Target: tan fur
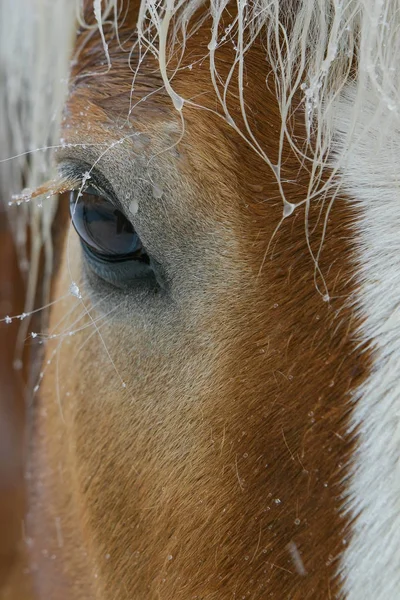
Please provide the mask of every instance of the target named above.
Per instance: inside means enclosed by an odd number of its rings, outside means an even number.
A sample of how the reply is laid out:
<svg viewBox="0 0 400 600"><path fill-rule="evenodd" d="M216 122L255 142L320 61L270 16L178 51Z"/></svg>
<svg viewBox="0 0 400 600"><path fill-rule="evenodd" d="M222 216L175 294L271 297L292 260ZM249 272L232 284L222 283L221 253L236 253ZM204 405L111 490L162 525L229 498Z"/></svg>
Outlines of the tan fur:
<svg viewBox="0 0 400 600"><path fill-rule="evenodd" d="M186 259L180 241L192 231L203 260L201 268L185 280L175 301L178 308L155 326L130 313L129 298L99 329L118 372L117 374L87 316L73 325L84 307L72 297L54 306L49 327L58 332L88 324L88 328L65 339L53 356L58 338L48 344L44 378L36 407L30 529L38 598L168 600L248 598L307 599L340 597L340 584L335 576L338 557L348 540L347 521L341 515L343 486L352 440L347 433L351 391L367 372L366 360L354 345L355 324L350 303L354 287L353 279L351 211L343 198L335 199L319 264L332 299L326 304L315 286L315 267L306 241L304 208L285 220L270 242L281 217L281 202L273 175L223 120L209 112L184 107L185 135L177 146L154 159L154 173L166 175L165 224L177 231L175 255ZM146 154L164 149L179 138L181 121L162 90L138 106L131 116L132 130L125 125L132 74L127 65L127 56L114 43L109 46L113 66L108 75L81 77L87 71L104 70L102 48L97 35L90 38L78 60L62 133L67 142L102 143L139 131L150 139ZM277 156L279 117L274 92L258 94L269 68L255 44L247 59L247 110L271 159ZM184 70L175 75L174 89L184 97L205 93L201 103L215 109L206 63L199 62L188 81ZM63 296L71 281L67 265L67 246L74 280L80 280L80 245L73 232L68 245L65 233L54 297ZM310 175L285 148L284 175L288 202L301 201ZM314 204L307 219L313 251L318 251L327 207ZM133 138L112 151L98 168L128 164L135 150ZM149 58L138 81L135 98L162 85ZM205 55L203 30L190 40L192 54ZM229 67L229 54L220 53L220 72ZM292 132L298 140L305 134L295 118ZM129 32L136 16L132 10L124 26ZM101 150L87 149L91 163ZM60 163L70 156L68 149L59 154ZM85 286L85 307L92 305ZM92 318L102 316L102 305ZM232 111L239 111L232 96Z"/></svg>

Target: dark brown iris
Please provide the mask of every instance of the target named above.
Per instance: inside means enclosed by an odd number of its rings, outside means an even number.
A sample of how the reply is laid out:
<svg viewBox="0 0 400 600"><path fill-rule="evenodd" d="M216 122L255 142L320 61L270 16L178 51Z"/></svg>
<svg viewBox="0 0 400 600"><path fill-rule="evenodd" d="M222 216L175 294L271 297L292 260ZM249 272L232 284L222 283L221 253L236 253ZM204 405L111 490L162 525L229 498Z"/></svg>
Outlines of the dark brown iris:
<svg viewBox="0 0 400 600"><path fill-rule="evenodd" d="M98 194L96 190L89 188L78 197L78 191L72 191L70 197L70 208L72 222L83 244L95 255L104 260L112 261L131 260L139 260L148 263L148 257L144 250L140 239L130 222L120 210L106 198Z"/></svg>

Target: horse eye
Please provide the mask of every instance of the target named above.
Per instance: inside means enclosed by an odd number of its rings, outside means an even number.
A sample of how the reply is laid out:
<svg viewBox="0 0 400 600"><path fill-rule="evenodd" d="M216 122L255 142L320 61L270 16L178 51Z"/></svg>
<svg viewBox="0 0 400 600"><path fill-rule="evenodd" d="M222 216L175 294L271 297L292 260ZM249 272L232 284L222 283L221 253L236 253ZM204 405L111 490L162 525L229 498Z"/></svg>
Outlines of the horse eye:
<svg viewBox="0 0 400 600"><path fill-rule="evenodd" d="M129 260L137 260L149 264L149 258L144 250L140 239L132 225L122 212L103 196L102 196L93 188L89 187L79 195L78 191L72 191L70 195L70 210L72 222L86 250L104 261L113 262Z"/></svg>

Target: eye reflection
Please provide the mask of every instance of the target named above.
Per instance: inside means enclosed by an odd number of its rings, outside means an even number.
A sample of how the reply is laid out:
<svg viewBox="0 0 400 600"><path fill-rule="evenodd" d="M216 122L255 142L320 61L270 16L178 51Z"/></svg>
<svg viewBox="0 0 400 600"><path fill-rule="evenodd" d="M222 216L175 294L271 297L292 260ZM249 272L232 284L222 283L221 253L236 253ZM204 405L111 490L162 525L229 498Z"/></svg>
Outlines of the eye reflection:
<svg viewBox="0 0 400 600"><path fill-rule="evenodd" d="M129 260L136 260L149 264L149 258L144 250L140 239L129 220L125 216L114 204L95 190L89 187L78 197L78 191L72 191L70 195L70 209L72 222L83 244L92 254L105 261L115 262Z"/></svg>

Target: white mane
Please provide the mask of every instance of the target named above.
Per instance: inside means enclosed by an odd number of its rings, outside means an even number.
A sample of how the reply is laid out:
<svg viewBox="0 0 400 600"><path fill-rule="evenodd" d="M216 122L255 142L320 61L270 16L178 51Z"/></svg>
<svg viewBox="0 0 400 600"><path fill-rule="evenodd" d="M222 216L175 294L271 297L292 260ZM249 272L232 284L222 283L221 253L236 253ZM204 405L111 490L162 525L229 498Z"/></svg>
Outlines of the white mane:
<svg viewBox="0 0 400 600"><path fill-rule="evenodd" d="M341 139L339 166L349 150L359 118L366 104L375 106L375 120L390 113L394 118L384 120L388 127L399 123L400 93L398 61L400 57L400 0L238 0L234 3L224 0L141 0L137 31L141 55L149 51L156 56L165 87L176 110L181 111L190 100L179 96L174 90L174 73L167 67L176 42L183 57L185 42L200 23L194 22L196 11L204 5L200 20L211 17L209 38L210 76L220 103L220 111L231 126L239 130L229 113L223 89L231 84L230 76L223 84L216 67L215 57L221 44L233 42L236 55L232 69L238 72L238 94L246 128L239 132L272 169L280 182L280 161L274 166L248 125L245 110L245 64L249 48L258 38L264 46L266 57L275 76L275 85L282 118L281 144L286 136L294 147L287 126L293 112L299 108L293 103L296 92L302 96L308 147L295 148L301 157L311 160L312 179L306 201L312 198L320 179L321 170L326 166L333 138L333 107L349 81L353 81L356 91L351 122L345 144ZM35 187L47 176L51 163L51 151L34 151L38 148L58 145L59 115L65 98L69 64L77 20L82 27L88 27L81 14L81 0L34 0L4 0L0 6L1 60L4 80L0 93L0 110L9 122L1 134L3 159L25 152L29 154L2 164L2 193L5 198L22 186ZM117 29L117 15L124 10L121 0L93 0L93 8L109 69L112 65L103 31L103 22L112 15ZM48 224L51 220L54 203L47 203L39 213ZM235 5L236 15L227 26L227 11Z"/></svg>
<svg viewBox="0 0 400 600"><path fill-rule="evenodd" d="M320 177L326 165L332 166L330 152L334 135L335 109L349 81L356 92L348 135L335 150L336 172L339 168L351 147L357 126L366 107L375 106L374 120L384 120L386 128L382 130L383 140L399 122L400 110L400 84L398 62L400 55L400 1L394 0L238 0L234 3L224 0L180 0L142 0L137 30L140 44L154 54L157 59L165 87L176 109L180 112L189 100L178 96L174 90L173 73L168 72L168 60L175 47L175 41L183 46L198 24L193 22L196 11L204 4L200 22L211 16L209 44L210 76L224 117L264 160L272 169L280 185L281 153L277 165L273 165L248 124L245 107L245 65L248 51L257 39L263 44L267 60L273 71L275 88L282 118L281 149L285 138L294 146L288 126L293 113L298 109L299 95L303 100L303 110L308 146L295 148L300 158L309 160L312 177L304 203L321 194ZM235 69L238 74L237 89L232 90L239 98L245 130L239 130L228 110L225 91L231 84L231 75ZM232 42L236 52L230 74L224 83L217 71L215 59L219 46ZM290 215L294 207L287 203L281 187L284 216ZM226 26L228 12L234 4L236 17Z"/></svg>

